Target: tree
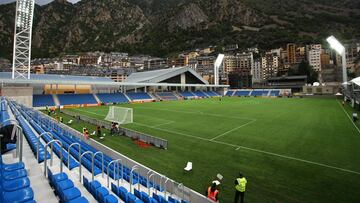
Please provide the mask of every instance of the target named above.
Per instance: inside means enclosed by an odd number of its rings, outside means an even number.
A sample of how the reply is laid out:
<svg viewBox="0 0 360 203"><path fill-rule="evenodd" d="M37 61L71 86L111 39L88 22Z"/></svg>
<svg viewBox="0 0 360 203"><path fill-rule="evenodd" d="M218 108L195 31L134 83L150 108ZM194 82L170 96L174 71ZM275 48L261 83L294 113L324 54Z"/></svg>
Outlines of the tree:
<svg viewBox="0 0 360 203"><path fill-rule="evenodd" d="M314 70L312 66L310 66L308 62L303 60L302 60L298 67L298 75L306 75L307 77L308 82L311 83L318 82L318 73Z"/></svg>

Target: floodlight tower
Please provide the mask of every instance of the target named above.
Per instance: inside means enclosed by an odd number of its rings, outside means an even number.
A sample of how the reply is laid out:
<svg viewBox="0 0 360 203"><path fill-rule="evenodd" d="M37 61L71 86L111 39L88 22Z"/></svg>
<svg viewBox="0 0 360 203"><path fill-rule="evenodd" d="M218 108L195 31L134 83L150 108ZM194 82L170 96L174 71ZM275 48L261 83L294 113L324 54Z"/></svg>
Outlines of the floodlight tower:
<svg viewBox="0 0 360 203"><path fill-rule="evenodd" d="M333 36L331 36L327 38L327 42L330 44L331 48L335 50L338 54L342 56L342 65L343 79L343 83L346 83L348 79L347 76L347 67L346 56L346 52L345 47Z"/></svg>
<svg viewBox="0 0 360 203"><path fill-rule="evenodd" d="M16 15L15 22L14 41L13 53L12 74L12 79L22 78L23 79L30 79L31 45L32 31L34 8L35 4L35 0L17 0L16 5Z"/></svg>

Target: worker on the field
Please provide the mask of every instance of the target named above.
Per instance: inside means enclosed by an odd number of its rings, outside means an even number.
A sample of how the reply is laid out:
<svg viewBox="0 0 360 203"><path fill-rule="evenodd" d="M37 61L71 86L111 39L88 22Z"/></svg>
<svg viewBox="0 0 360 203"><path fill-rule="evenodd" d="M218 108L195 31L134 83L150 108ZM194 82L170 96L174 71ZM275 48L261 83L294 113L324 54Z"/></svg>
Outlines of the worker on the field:
<svg viewBox="0 0 360 203"><path fill-rule="evenodd" d="M89 132L87 128L83 128L83 132L85 139L89 139Z"/></svg>
<svg viewBox="0 0 360 203"><path fill-rule="evenodd" d="M238 203L239 201L239 196L240 198L240 203L244 203L244 196L246 189L247 180L246 179L242 174L243 173L239 173L239 177L235 180L235 187L236 191L235 194L235 198L234 203Z"/></svg>
<svg viewBox="0 0 360 203"><path fill-rule="evenodd" d="M216 187L216 183L214 183L210 186L209 186L206 192L206 194L207 198L215 202L219 202L218 200L218 196L219 192Z"/></svg>
<svg viewBox="0 0 360 203"><path fill-rule="evenodd" d="M100 137L101 137L101 127L99 126L97 126L97 136Z"/></svg>
<svg viewBox="0 0 360 203"><path fill-rule="evenodd" d="M63 122L63 117L61 116L60 115L59 120L62 124Z"/></svg>

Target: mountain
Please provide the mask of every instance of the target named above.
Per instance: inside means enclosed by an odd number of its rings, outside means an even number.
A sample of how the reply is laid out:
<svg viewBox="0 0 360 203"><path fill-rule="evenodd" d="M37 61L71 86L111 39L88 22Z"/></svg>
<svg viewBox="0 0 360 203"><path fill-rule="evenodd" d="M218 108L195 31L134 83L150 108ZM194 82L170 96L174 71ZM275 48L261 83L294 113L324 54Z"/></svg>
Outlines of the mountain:
<svg viewBox="0 0 360 203"><path fill-rule="evenodd" d="M33 57L51 57L59 54L99 50L108 51L126 51L132 53L142 53L157 56L165 56L169 54L198 47L213 45L221 46L238 43L240 47L276 48L290 42L301 43L322 42L330 34L336 35L341 40L360 38L360 2L351 0L226 0L87 0L83 0L75 4L69 3L65 0L56 0L51 3L43 6L36 6L35 13L33 35ZM0 5L0 57L10 57L12 50L13 31L15 10L15 4Z"/></svg>

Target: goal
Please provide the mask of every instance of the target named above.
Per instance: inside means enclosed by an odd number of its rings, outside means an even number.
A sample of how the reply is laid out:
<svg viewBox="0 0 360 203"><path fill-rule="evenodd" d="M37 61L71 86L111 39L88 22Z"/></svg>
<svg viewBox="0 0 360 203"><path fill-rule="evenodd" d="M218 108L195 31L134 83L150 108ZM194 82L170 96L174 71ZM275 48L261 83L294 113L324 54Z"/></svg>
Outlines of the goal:
<svg viewBox="0 0 360 203"><path fill-rule="evenodd" d="M133 123L133 110L132 108L128 108L111 106L105 119L105 120L118 123L120 124L124 124Z"/></svg>

